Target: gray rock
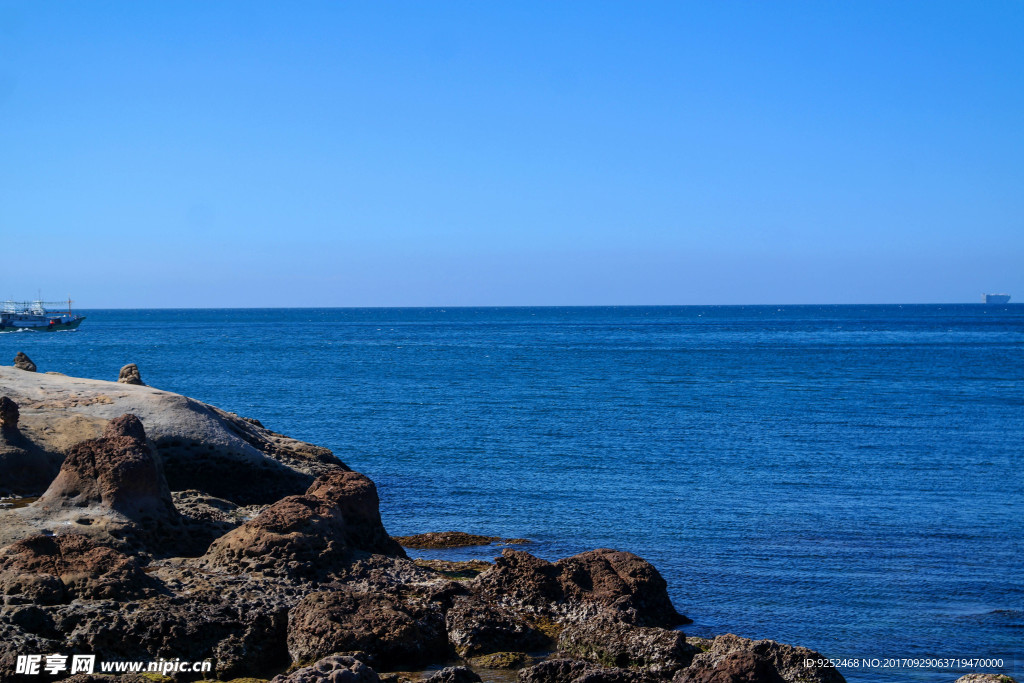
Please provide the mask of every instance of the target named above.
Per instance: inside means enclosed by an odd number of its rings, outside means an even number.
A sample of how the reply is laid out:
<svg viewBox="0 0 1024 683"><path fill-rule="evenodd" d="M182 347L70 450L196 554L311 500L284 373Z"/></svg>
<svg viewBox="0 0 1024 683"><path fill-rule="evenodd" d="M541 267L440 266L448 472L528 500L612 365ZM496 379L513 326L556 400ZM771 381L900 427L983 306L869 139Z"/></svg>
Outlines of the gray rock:
<svg viewBox="0 0 1024 683"><path fill-rule="evenodd" d="M481 683L481 679L477 674L467 667L461 666L453 666L444 668L436 672L424 679L424 683Z"/></svg>
<svg viewBox="0 0 1024 683"><path fill-rule="evenodd" d="M574 624L567 624L558 638L558 654L577 659L583 659L609 667L638 669L651 674L668 677L691 663L695 655L701 652L698 648L688 645L683 632L660 628L634 626L615 619L613 615L603 615L597 618Z"/></svg>
<svg viewBox="0 0 1024 683"><path fill-rule="evenodd" d="M310 666L301 668L287 674L282 674L272 679L271 683L379 683L379 678L376 672L361 659L347 655L334 655L320 660Z"/></svg>
<svg viewBox="0 0 1024 683"><path fill-rule="evenodd" d="M29 372L37 372L37 366L24 352L18 351L14 360L14 367Z"/></svg>

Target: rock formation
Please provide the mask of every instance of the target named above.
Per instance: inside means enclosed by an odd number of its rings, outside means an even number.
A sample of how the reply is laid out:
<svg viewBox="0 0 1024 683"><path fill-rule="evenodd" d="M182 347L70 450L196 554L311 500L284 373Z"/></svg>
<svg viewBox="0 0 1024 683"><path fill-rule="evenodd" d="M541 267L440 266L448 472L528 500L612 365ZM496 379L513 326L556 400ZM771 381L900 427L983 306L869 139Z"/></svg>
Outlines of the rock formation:
<svg viewBox="0 0 1024 683"><path fill-rule="evenodd" d="M37 366L24 352L18 351L14 360L14 367L29 372L37 372Z"/></svg>
<svg viewBox="0 0 1024 683"><path fill-rule="evenodd" d="M132 363L124 366L120 369L119 376L117 382L125 384L145 386L144 382L141 380L141 376L138 368L136 364Z"/></svg>
<svg viewBox="0 0 1024 683"><path fill-rule="evenodd" d="M171 659L212 661L219 681L281 673L274 683L378 683L381 672L448 664L461 656L479 667L521 668L521 683L715 683L728 681L837 683L844 679L834 670L804 670L803 659L821 657L807 649L727 635L691 642L673 626L687 621L671 603L664 579L651 564L631 553L601 548L553 562L508 548L493 563L413 562L382 525L376 487L368 477L349 470L327 451L271 432L257 423L180 396L143 386L48 375L29 376L13 368L0 368L7 398L0 400L0 481L44 491L39 500L0 513L0 681L41 683L54 677L11 676L16 656L27 653L95 654L100 661ZM433 683L479 683L479 676L466 666L448 666L426 678ZM438 534L430 541L465 542L460 535ZM75 683L100 683L99 676L75 676ZM397 673L382 678L398 683Z"/></svg>

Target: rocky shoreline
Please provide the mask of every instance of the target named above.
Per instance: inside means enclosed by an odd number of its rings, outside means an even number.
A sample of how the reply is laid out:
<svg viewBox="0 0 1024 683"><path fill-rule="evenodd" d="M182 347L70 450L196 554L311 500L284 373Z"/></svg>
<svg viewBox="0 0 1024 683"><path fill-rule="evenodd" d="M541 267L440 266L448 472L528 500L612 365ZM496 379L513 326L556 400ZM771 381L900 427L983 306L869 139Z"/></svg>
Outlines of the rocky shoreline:
<svg viewBox="0 0 1024 683"><path fill-rule="evenodd" d="M528 541L447 532L393 539L382 526L375 483L341 463L328 450L271 432L258 422L143 384L137 366L125 366L117 383L40 373L26 355L19 354L17 366L0 368L0 495L39 498L0 509L0 681L101 681L107 677L65 672L16 674L19 655L95 654L97 661L210 660L216 680L272 680L276 683L401 681L416 678L409 670L438 669L427 679L437 683L470 683L499 669L516 672L520 683L780 683L835 683L845 680L835 668L804 665L823 656L805 648L726 634L712 639L687 638L674 627L687 621L670 602L664 579L650 563L628 552L600 548L550 563L516 547ZM403 548L474 544L509 544L493 562L414 561ZM203 674L174 671L174 680L196 680ZM125 673L123 682L155 680Z"/></svg>

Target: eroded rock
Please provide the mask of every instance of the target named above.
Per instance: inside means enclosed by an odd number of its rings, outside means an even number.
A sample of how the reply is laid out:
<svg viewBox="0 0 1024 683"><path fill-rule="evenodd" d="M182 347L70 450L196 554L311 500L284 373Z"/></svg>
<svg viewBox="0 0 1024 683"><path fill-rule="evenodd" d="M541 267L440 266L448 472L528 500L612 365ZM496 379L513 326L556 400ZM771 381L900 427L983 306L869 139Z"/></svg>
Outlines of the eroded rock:
<svg viewBox="0 0 1024 683"><path fill-rule="evenodd" d="M362 591L346 588L308 595L289 613L288 650L293 660L298 662L313 661L335 652L363 651L371 656L375 666L385 670L406 666L415 666L445 660L450 651L446 637L444 616L439 604L407 591Z"/></svg>
<svg viewBox="0 0 1024 683"><path fill-rule="evenodd" d="M18 351L14 360L14 367L29 372L37 372L37 366L24 352Z"/></svg>
<svg viewBox="0 0 1024 683"><path fill-rule="evenodd" d="M612 616L604 615L597 618L566 625L558 638L558 652L562 655L576 659L588 660L606 667L637 669L660 677L670 677L676 672L690 665L695 655L701 652L698 648L688 645L682 632L663 628L635 626L621 621Z"/></svg>
<svg viewBox="0 0 1024 683"><path fill-rule="evenodd" d="M141 376L138 368L136 364L132 363L122 367L119 372L118 383L145 386L144 382L141 380Z"/></svg>
<svg viewBox="0 0 1024 683"><path fill-rule="evenodd" d="M95 600L132 600L155 596L159 590L158 583L145 574L136 559L112 549L98 545L94 540L82 535L71 534L60 536L33 536L0 550L0 594L19 598L20 602L48 605L67 603L74 599Z"/></svg>
<svg viewBox="0 0 1024 683"><path fill-rule="evenodd" d="M300 668L287 674L282 674L272 679L271 683L378 683L380 679L377 674L372 668L359 658L347 655L334 655L320 660L310 666Z"/></svg>
<svg viewBox="0 0 1024 683"><path fill-rule="evenodd" d="M716 683L733 679L721 677L727 674L739 676L743 670L749 671L748 676L767 676L763 662L778 676L778 680L790 683L844 683L845 679L833 666L811 667L804 666L807 660L817 661L826 659L823 655L807 648L791 646L770 640L751 640L731 634L726 634L703 642L706 651L695 656L691 665L676 676L673 683ZM776 683L776 678L766 677L765 682ZM759 682L762 678L748 678ZM742 678L736 680L749 680Z"/></svg>

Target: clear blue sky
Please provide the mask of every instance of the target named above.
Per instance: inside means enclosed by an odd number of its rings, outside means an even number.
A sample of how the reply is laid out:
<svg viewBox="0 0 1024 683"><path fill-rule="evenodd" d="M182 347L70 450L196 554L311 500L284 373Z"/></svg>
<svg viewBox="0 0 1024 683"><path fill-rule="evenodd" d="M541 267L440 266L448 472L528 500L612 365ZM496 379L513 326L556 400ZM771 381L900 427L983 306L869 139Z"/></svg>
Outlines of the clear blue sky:
<svg viewBox="0 0 1024 683"><path fill-rule="evenodd" d="M0 2L0 297L74 296L83 307L494 305L971 302L983 292L1008 292L1024 302L1024 3L1019 0L889 2L257 2Z"/></svg>

